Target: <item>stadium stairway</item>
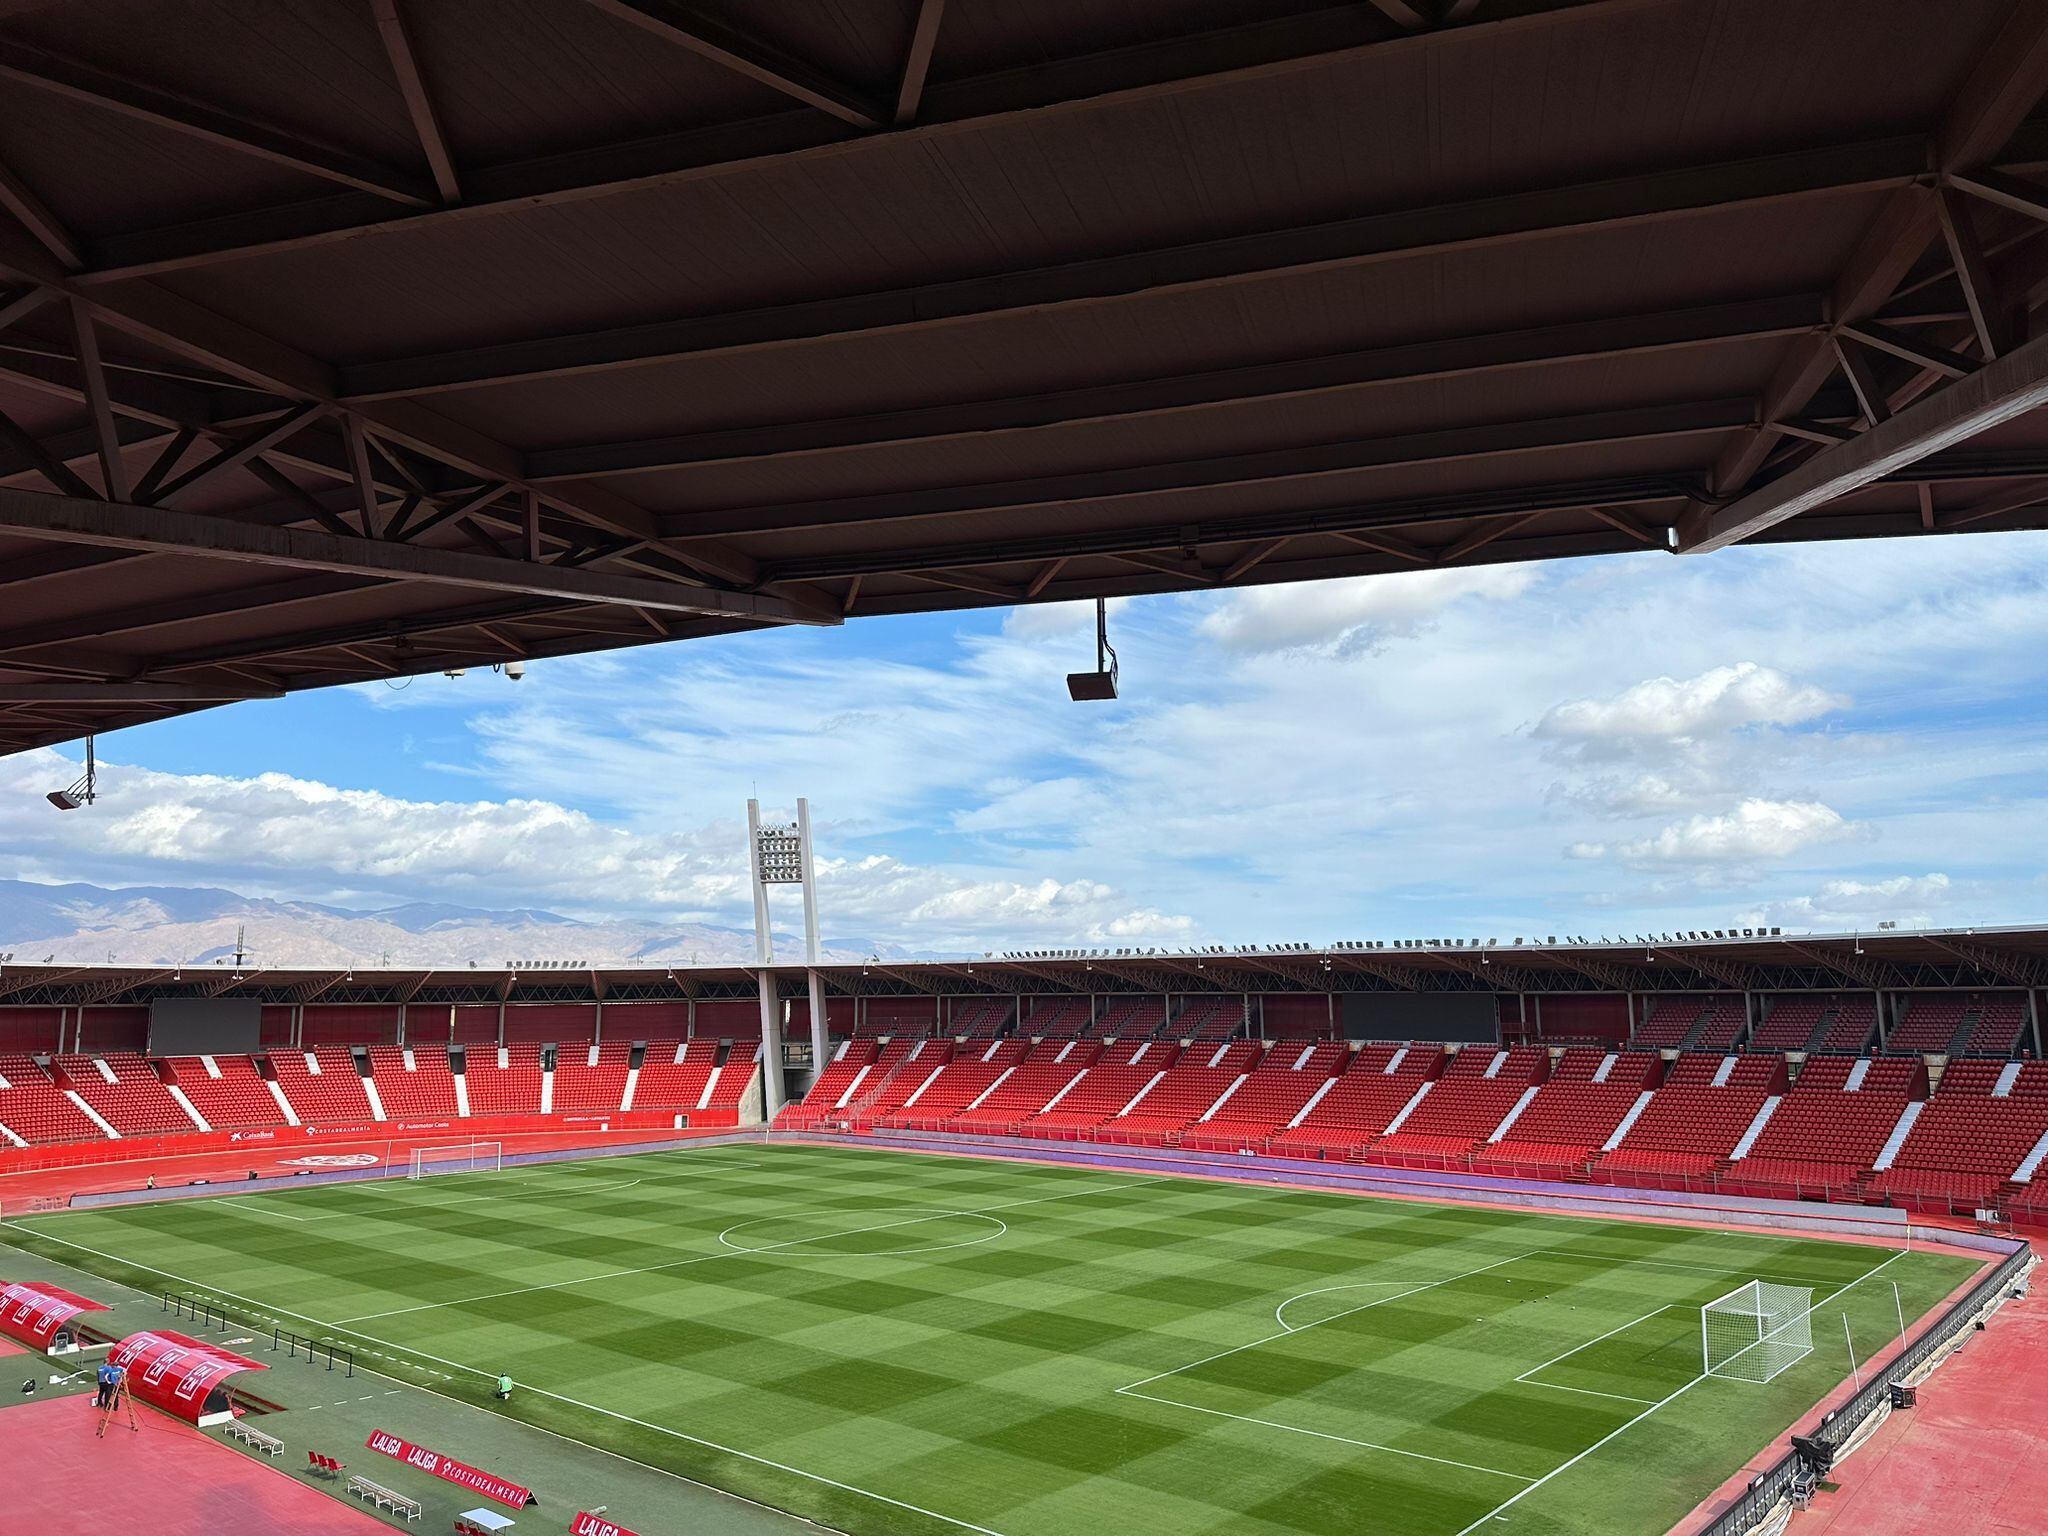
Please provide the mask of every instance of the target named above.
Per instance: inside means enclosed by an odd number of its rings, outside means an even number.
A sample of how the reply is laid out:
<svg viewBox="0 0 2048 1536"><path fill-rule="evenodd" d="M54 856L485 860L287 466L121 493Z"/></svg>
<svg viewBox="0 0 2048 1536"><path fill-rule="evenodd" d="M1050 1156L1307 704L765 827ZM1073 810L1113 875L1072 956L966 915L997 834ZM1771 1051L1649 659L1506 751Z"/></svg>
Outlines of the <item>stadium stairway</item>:
<svg viewBox="0 0 2048 1536"><path fill-rule="evenodd" d="M1347 1042L1277 1042L1267 1049L1248 1079L1208 1120L1189 1127L1180 1134L1179 1145L1193 1149L1218 1151L1259 1150L1315 1099L1325 1093L1349 1063L1353 1052Z"/></svg>
<svg viewBox="0 0 2048 1536"><path fill-rule="evenodd" d="M1887 1044L1887 1052L1894 1054L1939 1054L1949 1052L1952 1043L1967 1036L1969 1026L1974 1023L1974 1012L1963 999L1945 995L1916 995L1909 999L1904 1017L1891 1032Z"/></svg>
<svg viewBox="0 0 2048 1536"><path fill-rule="evenodd" d="M1513 1113L1523 1107L1549 1072L1548 1052L1540 1048L1499 1049L1489 1046L1464 1045L1424 1096L1382 1136L1360 1150L1364 1161L1394 1166L1438 1166L1464 1157L1494 1134Z"/></svg>
<svg viewBox="0 0 2048 1536"><path fill-rule="evenodd" d="M1766 1000L1768 1011L1753 1033L1746 1048L1753 1052L1802 1052L1813 1048L1816 1036L1824 1036L1836 1013L1836 1001L1829 997L1800 994Z"/></svg>
<svg viewBox="0 0 2048 1536"><path fill-rule="evenodd" d="M1583 1179L1585 1166L1604 1147L1641 1099L1663 1079L1663 1059L1655 1052L1610 1053L1594 1048L1570 1048L1563 1053L1551 1075L1509 1127L1475 1149L1469 1163L1477 1171L1512 1176L1543 1176Z"/></svg>
<svg viewBox="0 0 2048 1536"><path fill-rule="evenodd" d="M634 1048L630 1040L612 1040L597 1044L565 1044L558 1048L551 1104L553 1113L605 1114L620 1111Z"/></svg>
<svg viewBox="0 0 2048 1536"><path fill-rule="evenodd" d="M1028 1015L1019 1022L1018 1033L1029 1037L1051 1039L1076 1039L1089 1036L1092 1024L1090 1000L1081 998L1040 1000Z"/></svg>
<svg viewBox="0 0 2048 1536"><path fill-rule="evenodd" d="M419 1118L450 1119L458 1116L456 1086L446 1047L424 1045L406 1048L371 1046L368 1051L373 1080L387 1117L400 1119Z"/></svg>
<svg viewBox="0 0 2048 1536"><path fill-rule="evenodd" d="M1021 1063L1031 1048L1028 1042L1016 1040L993 1040L985 1045L979 1040L958 1045L952 1057L905 1098L899 1108L875 1118L875 1124L894 1129L939 1130L958 1112L969 1107L1008 1077Z"/></svg>
<svg viewBox="0 0 2048 1536"><path fill-rule="evenodd" d="M1787 1069L1781 1057L1727 1055L1681 1054L1643 1112L1634 1120L1616 1146L1594 1158L1590 1171L1595 1182L1629 1183L1638 1175L1703 1181L1727 1162L1765 1108L1766 1100L1785 1091Z"/></svg>
<svg viewBox="0 0 2048 1536"><path fill-rule="evenodd" d="M1241 998L1197 998L1189 1001L1163 1030L1163 1034L1188 1042L1228 1040L1245 1031L1247 1023L1246 1005Z"/></svg>
<svg viewBox="0 0 2048 1536"><path fill-rule="evenodd" d="M1702 996L1658 996L1638 1024L1631 1042L1638 1050L1679 1049L1702 1027L1707 1016L1707 999Z"/></svg>
<svg viewBox="0 0 2048 1536"><path fill-rule="evenodd" d="M1844 1197L1875 1162L1913 1101L1926 1098L1927 1074L1924 1065L1913 1060L1816 1057L1808 1060L1792 1087L1743 1157L1726 1164L1720 1186L1756 1193Z"/></svg>
<svg viewBox="0 0 2048 1536"><path fill-rule="evenodd" d="M1960 1208L1986 1203L1995 1193L2011 1188L2025 1161L2048 1132L2048 1063L2013 1064L1970 1059L1951 1061L1888 1168L1876 1170L1863 1187L1878 1196L1918 1196L1940 1199Z"/></svg>
<svg viewBox="0 0 2048 1536"><path fill-rule="evenodd" d="M1373 1043L1356 1052L1348 1069L1315 1101L1267 1141L1267 1150L1277 1155L1314 1158L1347 1158L1386 1129L1444 1069L1443 1047L1434 1044L1417 1046Z"/></svg>
<svg viewBox="0 0 2048 1536"><path fill-rule="evenodd" d="M281 1126L287 1123L276 1099L251 1057L223 1055L174 1058L164 1062L170 1077L210 1127L217 1130L257 1129Z"/></svg>
<svg viewBox="0 0 2048 1536"><path fill-rule="evenodd" d="M1869 1048L1876 1031L1876 1008L1870 995L1844 997L1838 1004L1824 1036L1815 1049L1830 1053L1862 1054Z"/></svg>
<svg viewBox="0 0 2048 1536"><path fill-rule="evenodd" d="M1687 1042L1687 1049L1709 1052L1725 1053L1736 1048L1747 1028L1747 1006L1744 997L1718 994L1709 999L1705 1015Z"/></svg>
<svg viewBox="0 0 2048 1536"><path fill-rule="evenodd" d="M1083 1069L1059 1096L1021 1124L1023 1135L1063 1140L1091 1139L1098 1127L1120 1113L1167 1072L1180 1054L1177 1044L1140 1038L1107 1042L1093 1064Z"/></svg>
<svg viewBox="0 0 2048 1536"><path fill-rule="evenodd" d="M698 1107L706 1111L708 1119L732 1123L724 1117L736 1114L740 1105L760 1076L761 1045L757 1040L735 1040L726 1043L724 1057L707 1087Z"/></svg>
<svg viewBox="0 0 2048 1536"><path fill-rule="evenodd" d="M23 1145L39 1145L107 1140L105 1129L72 1100L30 1054L8 1054L0 1057L0 1127L8 1133L0 1139Z"/></svg>
<svg viewBox="0 0 2048 1536"><path fill-rule="evenodd" d="M88 1108L122 1137L189 1132L206 1128L170 1093L150 1062L134 1052L108 1052L101 1055L70 1055L57 1057L54 1064L61 1086L78 1095Z"/></svg>
<svg viewBox="0 0 2048 1536"><path fill-rule="evenodd" d="M1256 1041L1238 1041L1215 1044L1204 1042L1188 1045L1172 1065L1120 1114L1097 1125L1094 1139L1113 1144L1164 1146L1176 1144L1180 1132L1217 1109L1249 1075L1262 1047Z"/></svg>
<svg viewBox="0 0 2048 1536"><path fill-rule="evenodd" d="M1165 1002L1159 999L1107 1004L1092 1033L1098 1038L1122 1040L1130 1038L1149 1037L1163 1033L1167 1018Z"/></svg>
<svg viewBox="0 0 2048 1536"><path fill-rule="evenodd" d="M635 1081L631 1109L682 1112L698 1109L710 1086L712 1075L718 1064L720 1042L709 1039L684 1040L673 1039L648 1041Z"/></svg>
<svg viewBox="0 0 2048 1536"><path fill-rule="evenodd" d="M957 1038L976 1039L993 1039L1003 1034L1012 1019L1013 1005L1009 1000L984 1000L957 1010L947 1032Z"/></svg>
<svg viewBox="0 0 2048 1536"><path fill-rule="evenodd" d="M882 1043L874 1039L852 1038L840 1042L801 1100L787 1104L775 1123L781 1129L802 1129L816 1125L832 1110L841 1106L848 1096L858 1092L883 1048Z"/></svg>
<svg viewBox="0 0 2048 1536"><path fill-rule="evenodd" d="M464 1053L464 1072L468 1108L471 1116L537 1114L542 1110L542 1047L537 1044L518 1044L502 1046L469 1046Z"/></svg>
<svg viewBox="0 0 2048 1536"><path fill-rule="evenodd" d="M958 1111L945 1128L977 1133L1013 1133L1024 1120L1061 1097L1102 1052L1100 1043L1069 1040L1045 1040L1031 1047L1023 1059L977 1100Z"/></svg>
<svg viewBox="0 0 2048 1536"><path fill-rule="evenodd" d="M307 1124L358 1124L372 1121L372 1110L351 1050L320 1046L310 1051L272 1050L268 1058L279 1086L300 1122Z"/></svg>
<svg viewBox="0 0 2048 1536"><path fill-rule="evenodd" d="M956 1049L952 1041L920 1037L912 1039L891 1038L861 1091L834 1115L858 1130L870 1127L876 1118L900 1109L905 1100L947 1065Z"/></svg>

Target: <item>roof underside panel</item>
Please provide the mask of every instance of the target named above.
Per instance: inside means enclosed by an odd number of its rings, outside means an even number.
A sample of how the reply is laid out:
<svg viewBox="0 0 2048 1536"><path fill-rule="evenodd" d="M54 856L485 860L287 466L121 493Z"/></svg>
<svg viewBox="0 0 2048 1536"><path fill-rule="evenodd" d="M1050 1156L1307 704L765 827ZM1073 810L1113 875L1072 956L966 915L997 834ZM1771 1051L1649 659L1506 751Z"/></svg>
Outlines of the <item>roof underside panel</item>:
<svg viewBox="0 0 2048 1536"><path fill-rule="evenodd" d="M843 617L1630 551L1766 540L1956 533L2042 525L2048 470L2031 336L2048 290L2048 14L1998 1L1378 0L805 0L773 7L660 0L121 0L0 10L0 752L277 690Z"/></svg>

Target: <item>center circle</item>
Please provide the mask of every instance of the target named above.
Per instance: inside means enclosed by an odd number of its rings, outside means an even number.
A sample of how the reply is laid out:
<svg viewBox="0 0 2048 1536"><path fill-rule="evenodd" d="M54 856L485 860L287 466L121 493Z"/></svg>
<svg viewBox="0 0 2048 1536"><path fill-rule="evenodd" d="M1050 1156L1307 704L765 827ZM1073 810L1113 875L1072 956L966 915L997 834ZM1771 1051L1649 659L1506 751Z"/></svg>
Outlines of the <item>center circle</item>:
<svg viewBox="0 0 2048 1536"><path fill-rule="evenodd" d="M1004 1235L1008 1227L998 1218L985 1214L938 1209L897 1208L790 1213L758 1218L730 1226L718 1235L719 1243L736 1252L798 1256L873 1257L925 1254L980 1244Z"/></svg>

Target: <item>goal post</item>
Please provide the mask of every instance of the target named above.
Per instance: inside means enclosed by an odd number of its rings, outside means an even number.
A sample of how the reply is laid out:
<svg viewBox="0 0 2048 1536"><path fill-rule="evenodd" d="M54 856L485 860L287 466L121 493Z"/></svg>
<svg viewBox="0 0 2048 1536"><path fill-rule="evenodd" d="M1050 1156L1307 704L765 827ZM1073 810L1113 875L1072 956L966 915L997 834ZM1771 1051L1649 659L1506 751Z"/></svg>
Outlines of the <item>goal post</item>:
<svg viewBox="0 0 2048 1536"><path fill-rule="evenodd" d="M416 1147L411 1151L408 1179L416 1180L437 1175L500 1171L502 1167L502 1143L497 1141L472 1141Z"/></svg>
<svg viewBox="0 0 2048 1536"><path fill-rule="evenodd" d="M1701 1307L1703 1375L1760 1384L1769 1382L1812 1352L1812 1288L1753 1280Z"/></svg>

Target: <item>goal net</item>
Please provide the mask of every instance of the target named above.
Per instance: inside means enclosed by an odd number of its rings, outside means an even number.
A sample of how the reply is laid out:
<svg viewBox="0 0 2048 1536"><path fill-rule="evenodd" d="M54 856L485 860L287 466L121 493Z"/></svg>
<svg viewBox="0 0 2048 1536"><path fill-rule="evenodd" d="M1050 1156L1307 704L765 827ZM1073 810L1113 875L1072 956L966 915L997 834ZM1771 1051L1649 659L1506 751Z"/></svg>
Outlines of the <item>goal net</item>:
<svg viewBox="0 0 2048 1536"><path fill-rule="evenodd" d="M1812 1288L1753 1280L1701 1308L1705 1375L1755 1383L1767 1383L1811 1352Z"/></svg>
<svg viewBox="0 0 2048 1536"><path fill-rule="evenodd" d="M502 1164L502 1143L495 1141L475 1141L466 1143L419 1147L412 1150L408 1177L415 1180L436 1175L500 1171Z"/></svg>

